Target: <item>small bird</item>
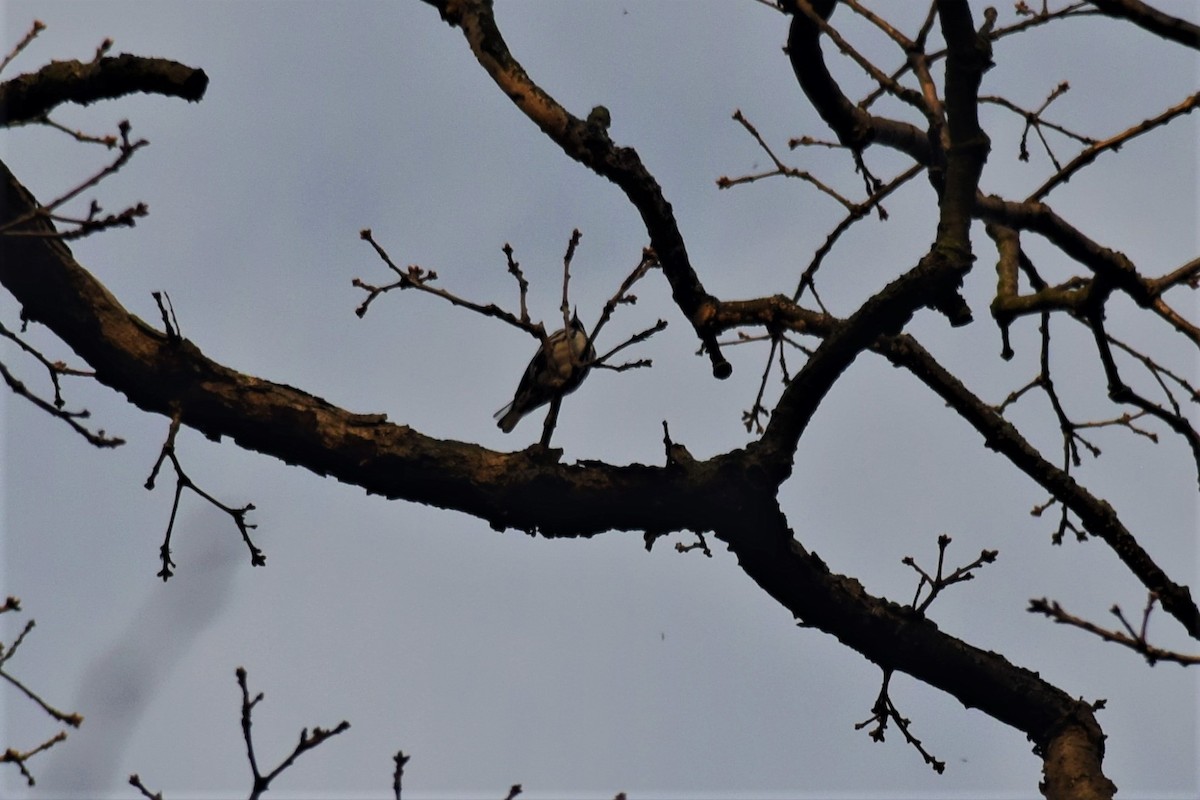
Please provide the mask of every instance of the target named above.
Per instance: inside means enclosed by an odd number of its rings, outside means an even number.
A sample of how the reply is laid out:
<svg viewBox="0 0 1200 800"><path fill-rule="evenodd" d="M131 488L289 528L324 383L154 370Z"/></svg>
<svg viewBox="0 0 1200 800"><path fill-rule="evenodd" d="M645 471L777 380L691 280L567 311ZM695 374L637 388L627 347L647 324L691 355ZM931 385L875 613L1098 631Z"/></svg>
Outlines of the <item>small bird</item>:
<svg viewBox="0 0 1200 800"><path fill-rule="evenodd" d="M538 408L575 390L584 380L596 355L585 328L575 313L569 328L560 329L549 336L530 362L520 381L512 402L496 413L499 428L506 433L511 432L523 417Z"/></svg>

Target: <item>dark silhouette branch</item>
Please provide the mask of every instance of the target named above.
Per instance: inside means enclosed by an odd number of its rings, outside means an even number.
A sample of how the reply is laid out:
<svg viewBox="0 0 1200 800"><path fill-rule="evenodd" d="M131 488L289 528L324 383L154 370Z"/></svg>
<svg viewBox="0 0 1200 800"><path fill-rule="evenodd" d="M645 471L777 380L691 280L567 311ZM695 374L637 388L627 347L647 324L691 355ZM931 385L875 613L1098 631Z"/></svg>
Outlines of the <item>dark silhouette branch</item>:
<svg viewBox="0 0 1200 800"><path fill-rule="evenodd" d="M252 710L265 696L260 692L251 699L247 685L247 671L239 666L236 671L237 680L242 693L241 718L241 726L246 747L248 760L252 771L253 784L249 800L255 800L268 790L270 783L284 771L292 766L300 755L319 746L327 740L349 729L351 724L344 720L331 729L313 728L311 734L307 728L302 730L297 744L293 751L271 771L265 774L261 773L255 754L252 733Z"/></svg>
<svg viewBox="0 0 1200 800"><path fill-rule="evenodd" d="M47 27L41 20L35 19L24 36L0 62L0 73Z"/></svg>
<svg viewBox="0 0 1200 800"><path fill-rule="evenodd" d="M1173 17L1154 8L1139 0L1091 0L1092 4L1109 16L1125 19L1142 28L1156 35L1194 49L1200 49L1200 27L1183 19Z"/></svg>
<svg viewBox="0 0 1200 800"><path fill-rule="evenodd" d="M172 569L175 565L171 557L170 541L176 519L183 490L188 489L231 517L238 529L250 553L252 566L265 566L265 555L251 540L249 531L257 526L246 521L246 515L256 507L252 503L236 508L226 505L196 485L184 471L176 453L175 442L179 430L181 417L176 413L172 418L167 437L145 485L146 490L153 490L160 469L165 461L169 460L176 475L176 482L170 515L160 552L162 567L157 575L165 582L174 574Z"/></svg>
<svg viewBox="0 0 1200 800"><path fill-rule="evenodd" d="M940 762L921 747L886 694L892 672L904 672L1028 734L1045 762L1048 797L1080 788L1105 797L1114 791L1100 769L1104 739L1090 706L1022 668L939 630L925 615L933 598L996 556L985 549L978 560L945 575L941 539L937 570L928 573L907 558L922 580L909 607L870 595L855 579L835 573L798 541L776 503L779 486L791 473L801 436L832 385L867 349L910 371L1063 507L1063 525L1103 540L1193 637L1200 638L1200 613L1187 588L1171 582L1107 504L1077 483L1070 472L1082 446L1097 451L1079 430L1106 424L1135 428L1134 420L1153 415L1190 442L1200 469L1200 441L1167 383L1190 385L1106 333L1104 304L1119 290L1199 344L1200 330L1166 303L1162 295L1174 286L1197 286L1200 262L1189 262L1158 278L1145 278L1129 258L1078 231L1039 198L1104 153L1193 109L1197 96L1084 151L1058 171L1025 203L982 194L978 183L990 146L978 118L980 78L991 62L991 42L1020 28L1088 12L1081 4L1029 14L1027 22L1000 29L990 8L977 28L966 0L936 0L913 40L854 0L844 2L905 51L905 67L887 74L865 58L828 23L833 0L788 0L788 56L801 89L851 155L867 186L867 200L856 205L833 193L849 212L801 278L796 294L725 303L706 293L690 263L671 205L634 150L613 144L609 110L596 105L584 120L571 114L535 84L508 50L486 0L425 0L464 35L477 60L514 104L569 156L618 185L641 215L652 245L604 309L593 336L648 269L661 265L677 304L697 332L719 378L730 373L715 337L727 329L761 326L772 344L751 421L768 412L762 397L777 356L786 386L759 441L699 462L665 433L665 465L562 464L548 445L559 403L552 402L541 448L503 454L473 444L435 439L377 414L355 414L295 388L247 375L211 360L182 331L159 297L163 332L132 315L74 259L56 224L65 221L81 232L124 223L122 215L103 216L97 204L83 220L55 216L50 211L99 179L44 207L0 164L0 275L0 281L22 305L24 318L48 326L94 370L95 379L125 394L134 406L172 418L171 428L150 480L169 459L179 478L162 558L169 575L169 538L182 488L194 488L175 460L174 439L181 424L385 496L471 513L492 525L562 538L637 530L649 545L665 533L690 532L697 540L676 549L710 552L707 535L725 541L749 577L805 624L830 634L884 669L884 687L873 709L879 732L892 720L935 769ZM1042 322L1040 375L996 408L981 401L903 330L923 307L937 310L958 326L972 319L959 289L974 260L970 231L974 219L985 219L998 253L996 294L992 307L1009 358L1008 325L1035 312ZM796 301L806 286L817 296L812 274L839 234L901 184L926 170L939 201L936 236L927 254L843 319L803 308ZM1049 371L1050 314L1062 312L1090 326L1113 400L1136 408L1110 421L1075 422L1068 416ZM368 294L359 311L391 288L416 288L546 337L543 326L531 324L526 304L527 281L506 245L507 267L518 283L519 314L474 303L430 285L437 274L415 266L400 270L367 232L363 234L398 279L385 287L356 282ZM1063 436L1063 466L1051 464L1003 417L1003 409L1035 387L1046 392ZM15 95L0 94L0 122L39 121L60 102L85 102L131 91L181 92L128 80L118 92L85 70L70 78L75 90L13 112ZM1036 232L1091 273L1053 286L1042 280L1020 245L1024 231ZM822 37L854 60L880 89L860 104L849 102L823 62ZM257 795L302 753L345 729L305 731L290 758L264 776L258 768L250 733L251 698L241 669L244 733ZM1193 46L1188 29L1132 0L1111 0L1094 6ZM1114 349L1137 357L1168 397L1162 405L1135 393L1117 371ZM876 143L911 157L912 166L886 185L869 172L862 153ZM782 359L790 332L819 337L820 343L794 376ZM918 112L925 127L871 113L871 101L887 93ZM1146 608L1140 633L1121 616L1126 638L1146 655ZM742 122L783 175L794 175L743 117ZM1041 119L1054 95L1025 117L1034 128L1064 131ZM116 65L102 46L89 70L116 74ZM566 289L577 233L564 259L562 317L570 313ZM925 52L936 22L947 44L944 53ZM666 324L661 322L595 360L596 365ZM244 521L246 510L217 505L233 515L255 559ZM118 169L136 148L123 127ZM945 58L945 86L938 86L930 63ZM398 798L405 756L397 753L393 788ZM36 82L53 89L55 78L44 69ZM899 82L911 69L917 89ZM1021 293L1022 274L1033 290Z"/></svg>
<svg viewBox="0 0 1200 800"><path fill-rule="evenodd" d="M38 706L49 716L57 722L76 728L82 724L83 718L80 714L63 712L51 705L8 671L7 664L14 657L25 638L35 626L35 620L29 619L14 641L8 645L0 644L0 676ZM29 786L35 786L36 780L26 763L33 757L47 750L66 739L68 735L65 730L60 730L35 747L24 751L10 747L0 754L0 764L10 763L15 765ZM8 596L0 609L0 614L21 610L19 598Z"/></svg>
<svg viewBox="0 0 1200 800"><path fill-rule="evenodd" d="M977 559L952 571L948 575L944 574L944 562L946 550L951 541L951 536L943 534L938 537L938 556L937 567L934 574L930 574L918 565L913 557L907 556L902 559L902 563L914 569L920 577L913 599L909 606L922 615L942 591L954 584L975 579L975 570L988 563L994 563L999 553L995 550L983 550ZM921 593L927 588L928 592L922 600Z"/></svg>
<svg viewBox="0 0 1200 800"><path fill-rule="evenodd" d="M411 756L403 754L403 751L397 751L393 759L395 764L393 776L393 791L395 800L402 800L402 780L404 769Z"/></svg>
<svg viewBox="0 0 1200 800"><path fill-rule="evenodd" d="M884 742L888 723L894 722L905 738L906 742L916 750L938 775L944 772L946 764L929 753L911 731L910 720L902 716L889 695L889 686L893 671L884 669L881 689L872 708L872 716L866 720L855 725L855 730L861 730L874 723L875 727L868 732L873 741Z"/></svg>
<svg viewBox="0 0 1200 800"><path fill-rule="evenodd" d="M163 796L161 792L152 792L144 785L138 773L130 774L129 783L139 790L139 791L146 800L164 800Z"/></svg>
<svg viewBox="0 0 1200 800"><path fill-rule="evenodd" d="M1178 620L1189 635L1200 640L1200 612L1187 586L1173 583L1122 522L1112 506L1083 487L1066 472L1046 459L997 409L971 392L961 380L938 362L912 335L903 335L877 338L870 346L898 367L903 367L928 386L962 418L983 436L984 446L1001 454L1079 517L1088 532L1105 542L1147 589L1156 593L1165 609ZM802 309L784 296L756 300L721 303L716 319L717 327L723 329L751 325L785 327L798 332L830 338L849 324L832 316ZM799 375L788 388L803 397ZM753 443L751 450L763 445Z"/></svg>
<svg viewBox="0 0 1200 800"><path fill-rule="evenodd" d="M1135 630L1125 617L1119 606L1114 605L1110 610L1122 624L1124 631L1104 628L1067 612L1058 602L1043 598L1030 600L1029 612L1042 614L1057 623L1069 625L1091 633L1106 641L1122 645L1142 655L1151 666L1161 661L1176 663L1185 666L1200 664L1200 656L1180 653L1149 644L1147 632L1149 618L1158 599L1152 592L1144 610L1140 629Z"/></svg>
<svg viewBox="0 0 1200 800"><path fill-rule="evenodd" d="M974 647L941 631L938 626L909 607L871 596L856 579L833 573L817 555L806 550L794 537L781 512L762 503L749 505L735 525L717 527L716 536L727 543L741 566L754 581L806 625L825 631L885 670L899 671L948 693L969 708L981 708L986 714L1027 734L1041 755L1053 750L1064 735L1077 735L1095 763L1092 778L1107 782L1099 768L1104 738L1090 706L1053 686L1033 672L1016 666L999 654Z"/></svg>
<svg viewBox="0 0 1200 800"><path fill-rule="evenodd" d="M54 214L55 210L123 168L138 150L150 143L146 139L130 140L129 135L131 127L128 121L119 122L120 139L115 141L119 153L112 162L70 190L48 203L31 208L21 215L13 215L0 221L0 236L51 236L65 241L80 238L99 231L121 226L132 227L138 218L148 215L148 208L142 203L132 206L117 214L100 217L102 210L94 200L90 205L88 215L82 219L74 219ZM43 217L50 221L76 226L74 230L60 232L51 227L25 225L35 217Z"/></svg>
<svg viewBox="0 0 1200 800"><path fill-rule="evenodd" d="M64 102L71 102L83 105L136 93L148 93L181 98L192 102L200 101L207 87L208 79L204 71L171 60L122 54L114 57L102 57L90 62L70 61L55 61L35 72L18 76L0 84L0 127L39 120Z"/></svg>

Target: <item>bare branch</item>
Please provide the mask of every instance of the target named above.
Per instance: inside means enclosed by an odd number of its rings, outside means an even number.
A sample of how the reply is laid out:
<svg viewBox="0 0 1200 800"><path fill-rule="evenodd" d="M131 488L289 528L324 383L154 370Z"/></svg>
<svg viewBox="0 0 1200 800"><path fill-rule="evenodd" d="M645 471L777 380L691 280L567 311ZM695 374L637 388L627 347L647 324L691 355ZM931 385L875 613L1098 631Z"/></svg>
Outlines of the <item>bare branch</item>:
<svg viewBox="0 0 1200 800"><path fill-rule="evenodd" d="M1200 483L1200 435L1187 418L1176 410L1169 410L1143 397L1135 391L1122 379L1112 352L1110 341L1105 330L1105 323L1102 311L1094 311L1089 316L1089 322L1108 384L1109 397L1115 402L1129 404L1152 416L1156 417L1181 436L1191 449L1197 472L1197 482Z"/></svg>
<svg viewBox="0 0 1200 800"><path fill-rule="evenodd" d="M1189 113L1200 104L1200 93L1196 93L1154 117L1146 120L1102 141L1089 142L1089 146L1072 159L1066 166L1062 167L1027 198L1026 202L1037 201L1042 199L1058 186L1069 181L1073 175L1093 162L1102 153L1116 150L1129 141L1166 124L1179 117Z"/></svg>
<svg viewBox="0 0 1200 800"><path fill-rule="evenodd" d="M1162 660L1186 666L1200 663L1200 656L1183 654L1154 646L1149 643L1147 637L1147 625L1152 609L1159 599L1151 592L1143 614L1141 629L1135 632L1123 615L1119 607L1114 605L1111 610L1125 628L1124 632L1104 628L1070 614L1056 601L1051 601L1045 598L1031 599L1028 611L1041 614L1060 624L1067 624L1093 634L1105 641L1116 643L1140 653L1151 666Z"/></svg>
<svg viewBox="0 0 1200 800"><path fill-rule="evenodd" d="M907 743L919 752L925 762L939 775L945 771L945 763L931 755L911 731L911 721L901 715L891 699L888 691L892 670L884 669L881 689L872 708L872 717L854 725L856 730L861 730L875 722L875 727L868 733L875 742L884 742L886 729L889 721L893 721L904 736Z"/></svg>
<svg viewBox="0 0 1200 800"><path fill-rule="evenodd" d="M280 774L291 766L300 755L319 746L325 741L349 729L351 724L344 720L332 729L313 728L311 735L306 727L302 730L297 744L293 751L271 771L265 775L260 772L255 754L251 729L252 725L251 714L254 706L265 697L261 692L251 698L247 686L247 671L242 667L238 667L236 671L237 680L242 693L241 725L246 746L248 760L253 774L253 786L249 796L251 800L256 800L267 791L271 782Z"/></svg>
<svg viewBox="0 0 1200 800"><path fill-rule="evenodd" d="M26 765L27 761L34 756L49 749L56 744L65 740L68 734L64 731L60 731L32 749L23 752L13 748L6 749L0 756L0 763L11 763L15 764L29 786L35 786L36 780Z"/></svg>
<svg viewBox="0 0 1200 800"><path fill-rule="evenodd" d="M150 93L177 97L191 101L200 101L207 87L208 79L205 72L168 59L140 57L124 54L119 56L100 58L87 63L78 61L55 61L34 73L23 74L0 84L0 126L8 126L39 119L65 101L82 105L135 93Z"/></svg>
<svg viewBox="0 0 1200 800"><path fill-rule="evenodd" d="M913 599L909 605L919 614L923 614L942 591L953 584L974 579L976 570L988 563L993 563L999 554L997 550L983 550L978 558L966 565L957 568L947 576L943 576L945 552L952 538L944 533L938 536L938 561L935 575L931 576L925 570L918 566L912 556L905 556L901 561L915 570L920 577ZM922 590L928 587L929 593L918 605Z"/></svg>
<svg viewBox="0 0 1200 800"><path fill-rule="evenodd" d="M1185 20L1168 15L1138 0L1092 0L1092 4L1108 15L1126 19L1143 28L1161 37L1195 49L1200 49L1200 27Z"/></svg>
<svg viewBox="0 0 1200 800"><path fill-rule="evenodd" d="M44 23L35 19L30 28L21 40L15 44L13 48L9 52L0 62L0 73L47 27Z"/></svg>
<svg viewBox="0 0 1200 800"><path fill-rule="evenodd" d="M447 23L460 28L479 63L513 103L569 156L619 186L640 214L655 252L672 287L674 300L694 327L710 357L714 376L722 380L731 374L733 368L721 354L714 335L705 328L713 298L707 294L691 264L672 209L657 182L645 167L634 148L616 146L607 133L612 115L602 106L595 106L584 121L572 115L532 79L509 50L495 20L491 3L484 0L425 0L436 8Z"/></svg>
<svg viewBox="0 0 1200 800"><path fill-rule="evenodd" d="M522 322L530 322L527 306L527 296L529 285L522 272L518 263L513 257L514 252L512 246L506 242L502 248L506 258L509 273L513 275L518 284L520 313L519 317Z"/></svg>
<svg viewBox="0 0 1200 800"><path fill-rule="evenodd" d="M17 678L7 671L7 663L14 657L25 638L35 626L35 620L29 619L12 644L6 647L0 643L0 676L37 705L55 721L77 728L82 724L83 718L80 714L63 712L51 705ZM29 786L33 786L36 782L26 763L29 759L66 739L68 734L65 730L61 730L30 750L22 751L15 748L7 748L0 756L0 764L7 763L15 764ZM0 613L20 610L20 600L10 595L0 607Z"/></svg>
<svg viewBox="0 0 1200 800"><path fill-rule="evenodd" d="M606 301L602 309L600 317L589 334L589 339L594 341L612 316L618 306L627 304L631 305L636 304L638 298L630 293L634 285L644 277L652 269L660 266L652 248L643 248L641 259L626 278L622 282L616 293Z"/></svg>
<svg viewBox="0 0 1200 800"><path fill-rule="evenodd" d="M51 237L66 240L75 239L117 226L134 226L136 218L145 216L148 212L147 206L140 203L117 214L99 218L100 209L97 203L91 203L89 215L81 220L55 216L52 212L85 191L121 169L137 151L150 143L143 138L132 142L129 138L131 127L128 121L122 121L119 125L120 139L117 156L110 164L51 202L31 209L20 215L16 215L0 224L0 234L7 236L24 236ZM73 231L61 232L54 230L52 225L43 227L29 225L37 216L78 226Z"/></svg>
<svg viewBox="0 0 1200 800"><path fill-rule="evenodd" d="M189 489L213 505L231 516L250 552L252 566L265 566L265 555L251 540L249 530L258 527L246 521L246 515L256 507L251 502L240 508L227 506L196 485L184 471L176 454L175 439L180 427L181 414L177 412L172 418L167 437L145 485L146 490L154 490L158 473L165 460L169 460L176 474L176 482L170 515L160 552L162 567L157 575L165 582L172 576L175 564L171 558L170 541L183 489Z"/></svg>
<svg viewBox="0 0 1200 800"><path fill-rule="evenodd" d="M402 800L402 779L404 768L412 756L405 755L402 751L397 751L394 757L395 768L393 775L393 790L395 800Z"/></svg>
<svg viewBox="0 0 1200 800"><path fill-rule="evenodd" d="M65 422L77 433L94 446L100 448L108 448L120 446L126 442L120 438L107 436L104 430L92 431L78 421L90 418L90 412L86 409L75 411L69 411L61 407L63 402L58 390L57 380L55 380L55 401L51 403L38 396L26 387L24 383L15 377L4 364L0 362L0 376L14 393L25 398L43 411ZM66 374L64 370L57 370L58 374ZM56 373L55 369L51 365L52 375Z"/></svg>
<svg viewBox="0 0 1200 800"><path fill-rule="evenodd" d="M719 189L726 189L738 185L751 183L765 178L777 176L796 178L810 183L823 193L831 197L848 210L853 211L857 205L840 194L808 172L785 165L766 143L754 125L737 109L732 116L754 139L775 165L775 170L735 178L721 177L715 182Z"/></svg>
<svg viewBox="0 0 1200 800"><path fill-rule="evenodd" d="M142 795L147 800L164 800L163 796L161 792L153 793L143 784L138 774L130 774L129 783L140 791Z"/></svg>
<svg viewBox="0 0 1200 800"><path fill-rule="evenodd" d="M624 349L647 339L668 327L667 321L659 319L653 326L633 334L623 342L601 355L596 357L591 366L619 371L624 371L631 368L651 366L651 362L647 360L641 360L623 365L611 365L607 363L612 356Z"/></svg>

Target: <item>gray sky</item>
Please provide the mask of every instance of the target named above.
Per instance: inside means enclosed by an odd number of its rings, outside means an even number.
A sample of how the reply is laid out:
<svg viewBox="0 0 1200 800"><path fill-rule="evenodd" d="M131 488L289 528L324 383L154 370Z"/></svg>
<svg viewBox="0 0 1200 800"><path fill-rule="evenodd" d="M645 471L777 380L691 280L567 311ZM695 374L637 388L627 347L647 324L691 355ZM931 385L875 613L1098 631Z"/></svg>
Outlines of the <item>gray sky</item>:
<svg viewBox="0 0 1200 800"><path fill-rule="evenodd" d="M3 797L131 796L130 772L170 798L246 795L250 782L238 722L237 665L266 696L253 717L259 761L268 769L290 752L302 727L352 721L352 729L305 756L273 785L272 796L387 797L395 750L409 752L405 797L500 797L516 782L532 797L1033 796L1041 767L1023 736L901 675L890 695L948 771L937 777L893 729L883 745L852 726L870 716L880 672L827 635L801 629L739 570L728 552L678 554L665 539L648 555L637 533L558 542L498 532L467 516L365 497L363 492L183 430L178 452L192 479L230 505L250 502L269 566L255 570L231 521L187 494L173 542L178 575L165 585L154 576L173 489L169 473L152 494L141 488L166 435L167 420L136 413L108 389L71 381L67 400L128 445L101 453L20 399L4 395L3 593L21 596L26 613L4 626L6 643L28 615L39 623L9 666L53 703L86 715L85 726L31 765L40 783L29 791L14 769L0 770ZM420 294L386 295L359 321L351 278L384 283L390 275L357 233L368 226L397 262L437 270L442 287L478 300L517 305L500 246L509 241L530 280L534 316L555 317L562 255L573 227L584 232L572 274L572 298L588 324L638 259L647 235L619 190L566 158L491 84L458 33L421 2L83 3L6 1L4 49L38 17L50 26L3 78L56 59L89 58L106 35L118 52L165 56L206 69L211 85L201 104L145 96L57 112L59 122L104 134L123 118L153 144L93 193L109 212L145 200L149 219L72 245L76 256L135 314L158 320L151 291L169 292L184 334L219 362L439 436L522 449L541 432L533 418L505 437L491 417L509 398L534 345L528 337ZM953 565L995 547L1000 560L938 600L930 612L942 628L1036 671L1074 696L1106 699L1107 771L1126 797L1192 797L1198 789L1197 678L1167 663L1160 667L1024 612L1029 598L1047 596L1100 623L1113 603L1140 613L1145 593L1105 546L1049 544L1056 519L1028 515L1046 497L909 376L864 356L814 418L781 499L803 543L876 594L907 603L916 583L902 556L933 566L938 533L950 533ZM715 178L764 169L766 158L729 115L740 107L781 154L790 135L827 135L797 88L783 53L787 20L757 3L630 3L499 3L498 18L511 47L533 77L578 116L601 102L611 110L613 140L636 147L672 202L701 280L723 299L788 292L841 211L804 184L779 180L718 192ZM611 343L664 317L671 327L635 351L653 370L596 373L565 404L555 441L569 459L662 463L662 422L700 458L747 442L740 415L753 401L766 350L731 346L734 378L718 383L656 273L606 331ZM1060 80L1072 83L1054 118L1103 138L1196 91L1195 55L1111 23L1087 20L1000 42L983 88L1034 108ZM1050 197L1060 213L1157 276L1195 256L1197 123L1190 117L1098 164ZM1108 497L1173 579L1196 582L1196 473L1182 442L1096 431L1104 455L1077 472L1085 485ZM830 257L819 285L834 313L845 314L922 254L934 235L930 189L919 181L888 204L890 221L862 223ZM1037 373L1035 324L1014 328L1017 359L1005 364L987 310L994 255L980 228L968 295L978 322L958 331L926 312L912 331L982 396L996 402ZM17 129L0 138L6 163L43 200L72 187L108 158L49 130ZM1077 419L1115 417L1081 332L1057 322L1054 372ZM993 146L983 188L1021 198L1051 169L1035 144L1029 165L1015 160L1019 121L989 107ZM27 747L55 730L30 702L4 691L5 746ZM843 155L811 149L787 159L857 198L862 184ZM1196 375L1195 353L1127 309L1113 309L1121 334L1173 348L1175 369ZM1011 416L1050 455L1060 448L1045 399L1030 397ZM1151 629L1160 644L1195 650L1162 614ZM1043 247L1038 265L1055 281L1073 269ZM8 347L3 357L36 387L44 376ZM882 176L895 172L896 158L870 151L867 162ZM36 328L29 337L51 354L79 363ZM879 2L883 14L913 13L915 3ZM849 33L866 32L843 8L834 19ZM5 295L0 318L13 328L20 312Z"/></svg>

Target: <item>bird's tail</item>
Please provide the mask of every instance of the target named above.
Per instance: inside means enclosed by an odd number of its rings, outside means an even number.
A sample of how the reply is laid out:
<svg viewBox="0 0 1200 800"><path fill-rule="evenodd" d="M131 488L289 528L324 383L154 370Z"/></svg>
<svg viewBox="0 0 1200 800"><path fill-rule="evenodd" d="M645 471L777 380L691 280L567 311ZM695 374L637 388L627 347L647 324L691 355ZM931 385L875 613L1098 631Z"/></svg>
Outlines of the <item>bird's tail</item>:
<svg viewBox="0 0 1200 800"><path fill-rule="evenodd" d="M523 415L514 408L514 404L510 403L505 406L495 413L494 417L498 419L498 427L505 433L510 433L515 427Z"/></svg>

